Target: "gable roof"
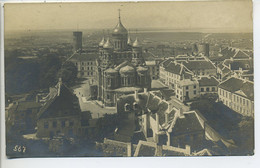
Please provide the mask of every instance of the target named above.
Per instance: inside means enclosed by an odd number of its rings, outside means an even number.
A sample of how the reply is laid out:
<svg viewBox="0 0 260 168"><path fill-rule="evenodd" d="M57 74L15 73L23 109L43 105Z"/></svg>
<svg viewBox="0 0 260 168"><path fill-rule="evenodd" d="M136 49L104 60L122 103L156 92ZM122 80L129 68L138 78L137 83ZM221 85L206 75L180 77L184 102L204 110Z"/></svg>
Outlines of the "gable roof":
<svg viewBox="0 0 260 168"><path fill-rule="evenodd" d="M90 52L92 53L85 53L81 52L83 53L75 53L70 60L73 61L95 61L98 57L98 53Z"/></svg>
<svg viewBox="0 0 260 168"><path fill-rule="evenodd" d="M249 58L250 56L241 50L240 50L238 51L237 51L235 55L233 57L238 59L239 58Z"/></svg>
<svg viewBox="0 0 260 168"><path fill-rule="evenodd" d="M230 92L235 93L235 92L240 90L245 94L247 98L253 101L254 99L254 86L253 82L237 78L233 77L232 77L228 79L219 84L219 88L226 90ZM242 94L241 96L243 96Z"/></svg>
<svg viewBox="0 0 260 168"><path fill-rule="evenodd" d="M220 83L219 82L215 77L202 77L198 80L199 82L199 86L216 86Z"/></svg>
<svg viewBox="0 0 260 168"><path fill-rule="evenodd" d="M173 125L171 134L177 136L183 134L194 132L202 131L204 130L197 116L194 111L192 112L187 112L183 113L184 117L178 117L176 120L174 125Z"/></svg>
<svg viewBox="0 0 260 168"><path fill-rule="evenodd" d="M79 116L80 112L80 108L78 99L68 87L62 83L58 83L54 88L50 89L49 98L48 98L38 114L38 118L40 119L43 118L47 118L60 117L76 115Z"/></svg>
<svg viewBox="0 0 260 168"><path fill-rule="evenodd" d="M215 67L212 62L204 60L195 60L197 61L193 61L183 62L183 65L188 68L188 69L192 71L202 69L215 69Z"/></svg>
<svg viewBox="0 0 260 168"><path fill-rule="evenodd" d="M173 61L175 60L171 58L170 58L166 60L165 60L160 63L160 65L164 67L169 66L167 65Z"/></svg>

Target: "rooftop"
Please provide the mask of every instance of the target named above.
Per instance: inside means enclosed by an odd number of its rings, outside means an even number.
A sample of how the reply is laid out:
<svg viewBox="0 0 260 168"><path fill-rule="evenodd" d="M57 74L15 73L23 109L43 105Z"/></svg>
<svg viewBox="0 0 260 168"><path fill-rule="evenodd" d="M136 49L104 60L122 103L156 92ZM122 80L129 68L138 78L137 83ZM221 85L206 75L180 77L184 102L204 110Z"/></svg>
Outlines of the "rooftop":
<svg viewBox="0 0 260 168"><path fill-rule="evenodd" d="M218 87L233 93L235 93L235 91L238 95L240 93L237 91L240 91L241 96L247 97L249 99L253 101L254 99L254 83L250 81L242 79L237 78L235 77L231 77L221 83L220 83Z"/></svg>
<svg viewBox="0 0 260 168"><path fill-rule="evenodd" d="M199 82L199 86L216 86L220 83L219 82L215 77L202 77L198 80Z"/></svg>
<svg viewBox="0 0 260 168"><path fill-rule="evenodd" d="M215 69L215 67L212 62L204 60L195 60L193 61L183 62L183 65L187 67L189 70L193 71L193 70L208 69Z"/></svg>
<svg viewBox="0 0 260 168"><path fill-rule="evenodd" d="M74 54L70 60L73 61L95 61L98 57L98 53L80 53L82 52Z"/></svg>

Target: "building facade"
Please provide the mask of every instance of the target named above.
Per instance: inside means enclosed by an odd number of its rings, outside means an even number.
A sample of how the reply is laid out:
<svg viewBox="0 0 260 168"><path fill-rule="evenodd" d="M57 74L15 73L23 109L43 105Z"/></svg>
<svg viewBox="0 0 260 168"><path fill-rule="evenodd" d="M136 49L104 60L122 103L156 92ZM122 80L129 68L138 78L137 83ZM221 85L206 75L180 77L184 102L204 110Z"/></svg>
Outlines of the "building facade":
<svg viewBox="0 0 260 168"><path fill-rule="evenodd" d="M219 84L218 89L219 101L222 101L224 105L225 105L231 109L244 116L249 116L254 117L254 83L250 81L243 79L235 77L230 77L230 78L224 81Z"/></svg>
<svg viewBox="0 0 260 168"><path fill-rule="evenodd" d="M198 79L199 85L199 89L201 96L202 94L215 93L213 94L217 93L217 87L219 83L219 81L213 76L209 77L202 77Z"/></svg>
<svg viewBox="0 0 260 168"><path fill-rule="evenodd" d="M128 33L128 32L121 22L120 14L118 23L114 29L112 33L111 41L109 37L107 39L103 38L99 45L99 57L97 62L98 66L97 72L98 76L98 96L97 94L98 99L102 101L105 106L115 106L117 98L122 95L126 94L133 93L137 90L140 91L146 88L150 89L151 85L151 78L149 72L142 55L142 46L140 42L137 38L133 43Z"/></svg>
<svg viewBox="0 0 260 168"><path fill-rule="evenodd" d="M40 110L37 117L38 118L37 123L37 132L36 136L40 138L52 138L57 136L72 137L77 137L79 134L78 130L81 126L80 120L81 122L80 116L81 112L79 104L78 99L67 86L63 84L61 79L56 86L50 89L50 93L46 96L46 100L43 106Z"/></svg>
<svg viewBox="0 0 260 168"><path fill-rule="evenodd" d="M200 96L199 83L196 79L185 79L183 80L182 80L175 85L175 90L176 98L183 102L184 101L190 100Z"/></svg>
<svg viewBox="0 0 260 168"><path fill-rule="evenodd" d="M153 60L155 61L145 61L146 65L148 68L150 75L151 79L152 79L154 80L159 78L159 61Z"/></svg>

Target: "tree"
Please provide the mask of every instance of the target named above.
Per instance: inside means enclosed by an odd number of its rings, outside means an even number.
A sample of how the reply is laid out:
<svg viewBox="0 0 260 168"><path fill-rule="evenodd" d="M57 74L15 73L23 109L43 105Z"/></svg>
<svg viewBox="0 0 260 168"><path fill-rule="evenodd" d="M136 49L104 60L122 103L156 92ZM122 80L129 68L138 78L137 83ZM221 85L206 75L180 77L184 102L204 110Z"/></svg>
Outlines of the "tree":
<svg viewBox="0 0 260 168"><path fill-rule="evenodd" d="M40 75L39 73L40 78L39 82L40 88L44 89L49 87L55 85L58 80L57 78L57 74L59 70L61 67L61 62L59 58L57 56L53 55L47 55L49 56L42 57L39 59L40 71Z"/></svg>
<svg viewBox="0 0 260 168"><path fill-rule="evenodd" d="M99 118L96 124L96 128L95 132L93 132L91 136L94 136L91 138L99 141L103 141L104 138L107 137L111 136L114 132L114 131L118 125L119 119L117 114L105 114L103 117Z"/></svg>
<svg viewBox="0 0 260 168"><path fill-rule="evenodd" d="M62 81L69 86L74 85L77 80L77 67L71 62L66 62L59 71L57 75L58 75L58 78L62 78Z"/></svg>

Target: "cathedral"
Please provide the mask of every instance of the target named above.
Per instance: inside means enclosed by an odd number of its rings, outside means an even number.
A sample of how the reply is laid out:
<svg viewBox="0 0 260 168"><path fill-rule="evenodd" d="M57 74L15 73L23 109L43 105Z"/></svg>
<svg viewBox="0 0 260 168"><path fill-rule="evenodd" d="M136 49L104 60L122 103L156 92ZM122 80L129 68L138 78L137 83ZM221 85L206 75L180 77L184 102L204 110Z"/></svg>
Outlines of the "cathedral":
<svg viewBox="0 0 260 168"><path fill-rule="evenodd" d="M118 23L114 29L111 38L107 37L105 40L104 36L99 45L99 57L97 61L97 65L98 95L98 99L102 101L105 106L115 106L118 98L122 95L134 93L136 91L142 91L145 89L151 89L151 80L149 74L148 69L145 64L144 58L142 56L142 46L137 37L134 42L132 42L127 30L122 24L119 11Z"/></svg>

